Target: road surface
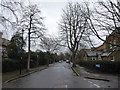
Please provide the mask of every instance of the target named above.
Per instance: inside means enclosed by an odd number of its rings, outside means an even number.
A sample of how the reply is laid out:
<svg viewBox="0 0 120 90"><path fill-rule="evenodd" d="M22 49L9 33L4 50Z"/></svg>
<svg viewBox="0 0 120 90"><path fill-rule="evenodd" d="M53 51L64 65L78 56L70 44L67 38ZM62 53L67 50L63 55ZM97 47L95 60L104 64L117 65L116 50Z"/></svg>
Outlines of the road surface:
<svg viewBox="0 0 120 90"><path fill-rule="evenodd" d="M116 81L114 82L109 82L96 80L92 80L84 78L85 73L82 73L81 76L78 77L72 70L70 65L68 63L64 62L60 63L57 63L44 70L37 72L36 72L32 74L14 81L7 83L3 85L3 88L117 88L118 86Z"/></svg>

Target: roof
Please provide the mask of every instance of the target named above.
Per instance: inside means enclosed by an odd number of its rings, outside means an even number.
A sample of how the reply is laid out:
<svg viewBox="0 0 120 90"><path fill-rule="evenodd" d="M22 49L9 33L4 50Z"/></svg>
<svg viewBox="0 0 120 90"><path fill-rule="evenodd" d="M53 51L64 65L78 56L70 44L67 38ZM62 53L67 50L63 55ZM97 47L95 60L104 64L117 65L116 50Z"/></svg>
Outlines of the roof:
<svg viewBox="0 0 120 90"><path fill-rule="evenodd" d="M4 38L2 38L2 46L7 46L9 44L9 40L8 40Z"/></svg>
<svg viewBox="0 0 120 90"><path fill-rule="evenodd" d="M103 57L105 57L109 56L112 52L107 52L103 53L102 51L86 51L87 55L87 56L91 57L95 57L99 55Z"/></svg>
<svg viewBox="0 0 120 90"><path fill-rule="evenodd" d="M104 53L100 56L106 57L104 56L108 56L112 53L110 52L108 53L107 51L106 53Z"/></svg>
<svg viewBox="0 0 120 90"><path fill-rule="evenodd" d="M86 51L87 55L90 56L97 56L102 54L102 52L100 51Z"/></svg>

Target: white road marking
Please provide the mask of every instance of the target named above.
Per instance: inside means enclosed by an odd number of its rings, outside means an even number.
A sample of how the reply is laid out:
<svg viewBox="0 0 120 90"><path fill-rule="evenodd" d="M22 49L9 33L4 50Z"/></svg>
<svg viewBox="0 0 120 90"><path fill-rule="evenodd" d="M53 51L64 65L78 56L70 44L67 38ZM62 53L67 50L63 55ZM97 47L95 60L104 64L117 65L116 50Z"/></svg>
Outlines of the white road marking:
<svg viewBox="0 0 120 90"><path fill-rule="evenodd" d="M98 88L100 88L100 86L96 84L93 84Z"/></svg>
<svg viewBox="0 0 120 90"><path fill-rule="evenodd" d="M98 88L100 88L100 86L96 84L93 84L93 82L89 81L87 81L97 87Z"/></svg>
<svg viewBox="0 0 120 90"><path fill-rule="evenodd" d="M65 88L68 88L67 84L66 86L65 84Z"/></svg>
<svg viewBox="0 0 120 90"><path fill-rule="evenodd" d="M58 85L60 86L56 86L53 88L68 88L68 85Z"/></svg>
<svg viewBox="0 0 120 90"><path fill-rule="evenodd" d="M88 81L89 83L93 83L94 82Z"/></svg>

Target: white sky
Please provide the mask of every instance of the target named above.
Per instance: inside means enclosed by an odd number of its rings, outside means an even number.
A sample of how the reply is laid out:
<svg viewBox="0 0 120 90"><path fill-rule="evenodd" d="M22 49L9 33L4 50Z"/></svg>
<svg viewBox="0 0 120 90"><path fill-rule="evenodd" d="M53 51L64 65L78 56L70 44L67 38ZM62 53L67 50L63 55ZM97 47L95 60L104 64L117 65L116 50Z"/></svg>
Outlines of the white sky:
<svg viewBox="0 0 120 90"><path fill-rule="evenodd" d="M34 3L38 5L39 6L41 11L42 11L42 15L44 16L45 25L47 29L49 34L53 36L58 36L59 32L58 25L58 23L60 20L62 12L62 9L64 9L69 1L76 2L83 2L88 1L92 3L90 7L95 7L92 5L96 2L101 1L109 1L107 0L29 0L30 2L34 4ZM103 42L96 37L97 38L93 38L93 41L96 41L93 43L97 44L94 46L98 46L102 44ZM117 0L113 0L111 1L115 1Z"/></svg>
<svg viewBox="0 0 120 90"><path fill-rule="evenodd" d="M35 0L33 1L34 0L29 1L36 4L38 4L38 5L40 8L42 12L42 14L45 18L44 19L46 28L47 28L49 34L53 36L58 36L59 34L58 23L60 20L62 12L62 9L65 8L68 2L69 1L75 1L73 2L77 1L80 2L89 1L93 3L98 0ZM103 43L99 40L95 40L98 38L93 39L96 41L98 41L99 45Z"/></svg>
<svg viewBox="0 0 120 90"><path fill-rule="evenodd" d="M58 33L58 23L61 17L62 10L63 6L64 8L66 4L65 2L58 2L60 3L56 2L43 2L39 3L39 4L41 8L42 12L42 13L45 18L44 17L45 24L48 30L48 33L51 35L55 35L55 37Z"/></svg>
<svg viewBox="0 0 120 90"><path fill-rule="evenodd" d="M62 9L65 8L66 4L67 6L68 1L73 1L74 2L79 1L77 2L89 1L94 2L98 0L29 0L30 5L32 3L33 4L37 4L40 8L42 12L42 14L44 18L45 25L47 29L49 34L52 35L53 35L57 36L59 32L58 31L58 23L60 20L62 12Z"/></svg>
<svg viewBox="0 0 120 90"><path fill-rule="evenodd" d="M75 1L80 2L89 1L93 3L99 0L19 0L20 1L26 2L26 4L37 4L42 12L42 15L44 18L45 25L47 29L49 34L53 36L58 36L58 32L59 34L58 29L59 31L58 27L58 23L60 20L62 12L62 9L65 8L65 7L69 1L72 1L77 2ZM104 1L106 0L101 0ZM15 0L17 1L19 1L17 0Z"/></svg>
<svg viewBox="0 0 120 90"><path fill-rule="evenodd" d="M52 35L53 35L57 36L58 32L58 23L61 17L62 11L62 9L66 6L68 1L70 1L77 2L75 1L80 2L89 1L94 3L95 2L99 0L17 0L15 1L21 1L26 3L27 4L37 4L42 12L42 15L44 18L45 25L47 29L49 34ZM106 1L104 0L100 0L101 1Z"/></svg>

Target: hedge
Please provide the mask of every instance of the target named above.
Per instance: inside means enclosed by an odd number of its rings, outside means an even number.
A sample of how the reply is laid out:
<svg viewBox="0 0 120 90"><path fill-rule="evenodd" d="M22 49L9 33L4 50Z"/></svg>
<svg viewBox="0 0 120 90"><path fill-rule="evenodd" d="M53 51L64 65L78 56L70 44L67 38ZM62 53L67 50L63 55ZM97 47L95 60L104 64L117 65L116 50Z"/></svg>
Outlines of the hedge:
<svg viewBox="0 0 120 90"><path fill-rule="evenodd" d="M3 59L2 62L2 72L8 72L18 70L20 69L20 64L22 68L22 69L27 67L27 61L23 60L20 62L19 60L15 60L7 58L5 59Z"/></svg>
<svg viewBox="0 0 120 90"><path fill-rule="evenodd" d="M9 72L17 70L21 69L20 68L20 64L22 69L28 68L27 67L27 59L21 61L18 59L16 60L8 58L3 58L2 61L2 72ZM46 65L47 61L49 58L45 57L40 57L42 58L38 59L38 66L45 65ZM30 68L37 67L37 60L33 58L32 58L30 62ZM48 63L53 63L53 61L52 61Z"/></svg>
<svg viewBox="0 0 120 90"><path fill-rule="evenodd" d="M104 61L106 60L99 61L95 60L97 61L93 61L89 60L90 61L80 61L79 64L81 66L83 66L87 68L88 69L90 69L96 71L108 73L113 73L120 74L120 61L113 61L115 62L111 61ZM100 66L101 67L96 67L96 64L99 64Z"/></svg>

